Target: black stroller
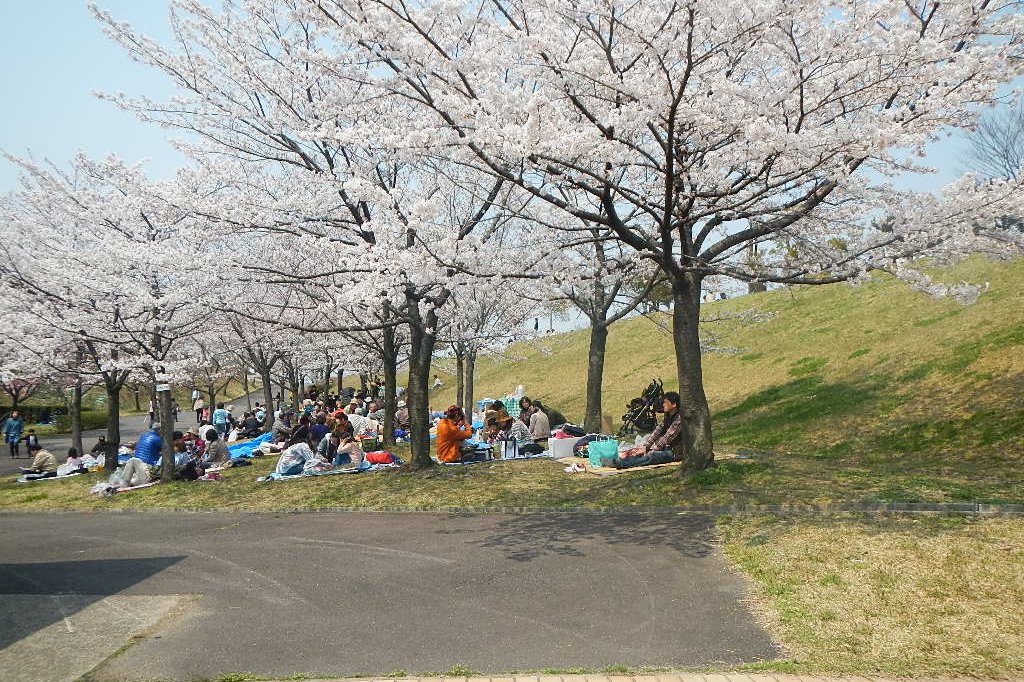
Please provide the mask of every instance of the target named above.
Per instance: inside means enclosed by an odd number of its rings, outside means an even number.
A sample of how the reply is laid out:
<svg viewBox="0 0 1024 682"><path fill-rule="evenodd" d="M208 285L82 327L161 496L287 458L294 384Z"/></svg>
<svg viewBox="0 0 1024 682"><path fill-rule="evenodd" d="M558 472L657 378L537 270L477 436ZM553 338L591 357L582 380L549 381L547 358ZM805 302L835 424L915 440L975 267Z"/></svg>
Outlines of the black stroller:
<svg viewBox="0 0 1024 682"><path fill-rule="evenodd" d="M627 407L627 411L622 417L623 424L617 434L618 438L636 432L652 432L656 426L656 415L663 411L663 402L664 394L662 381L658 379L653 379L641 396L630 401Z"/></svg>

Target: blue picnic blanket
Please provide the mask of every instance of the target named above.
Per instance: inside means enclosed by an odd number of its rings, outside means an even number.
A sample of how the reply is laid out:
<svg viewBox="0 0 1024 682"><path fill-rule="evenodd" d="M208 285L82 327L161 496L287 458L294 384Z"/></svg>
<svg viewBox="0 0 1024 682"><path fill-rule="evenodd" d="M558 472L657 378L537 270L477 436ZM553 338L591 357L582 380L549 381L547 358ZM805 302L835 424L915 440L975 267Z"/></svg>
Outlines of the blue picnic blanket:
<svg viewBox="0 0 1024 682"><path fill-rule="evenodd" d="M252 440L241 443L229 445L228 449L231 459L252 457L254 452L263 444L271 441L272 437L272 433L266 433Z"/></svg>

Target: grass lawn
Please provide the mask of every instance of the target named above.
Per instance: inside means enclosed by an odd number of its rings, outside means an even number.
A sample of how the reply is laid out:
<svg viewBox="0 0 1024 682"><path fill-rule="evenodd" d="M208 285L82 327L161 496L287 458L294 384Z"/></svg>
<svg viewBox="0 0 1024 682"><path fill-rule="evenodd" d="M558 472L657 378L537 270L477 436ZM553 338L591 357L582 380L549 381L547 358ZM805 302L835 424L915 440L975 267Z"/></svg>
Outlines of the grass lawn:
<svg viewBox="0 0 1024 682"><path fill-rule="evenodd" d="M945 517L861 519L855 518L784 519L765 517L718 520L726 555L733 566L751 579L753 609L788 651L785 660L756 667L784 672L810 674L957 677L1008 677L1024 672L1024 519L973 520Z"/></svg>

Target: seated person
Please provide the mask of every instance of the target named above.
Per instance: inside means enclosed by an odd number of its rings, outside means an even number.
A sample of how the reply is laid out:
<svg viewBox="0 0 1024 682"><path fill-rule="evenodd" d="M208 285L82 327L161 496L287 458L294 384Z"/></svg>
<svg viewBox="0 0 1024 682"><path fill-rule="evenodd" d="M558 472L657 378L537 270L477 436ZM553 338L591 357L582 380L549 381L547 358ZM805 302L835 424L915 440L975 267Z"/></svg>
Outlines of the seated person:
<svg viewBox="0 0 1024 682"><path fill-rule="evenodd" d="M472 437L473 433L471 425L466 423L465 415L461 407L453 405L446 410L445 417L440 420L437 426L436 444L438 460L447 463L463 461L462 446L466 440Z"/></svg>
<svg viewBox="0 0 1024 682"><path fill-rule="evenodd" d="M283 476L302 474L306 468L310 468L324 461L314 453L304 440L289 447L281 454L274 472Z"/></svg>
<svg viewBox="0 0 1024 682"><path fill-rule="evenodd" d="M119 488L134 487L148 483L151 479L151 472L149 466L140 459L136 457L132 457L115 473L111 483L112 487Z"/></svg>
<svg viewBox="0 0 1024 682"><path fill-rule="evenodd" d="M333 461L340 444L340 436L336 433L332 432L324 435L320 440L316 449L316 454L326 461Z"/></svg>
<svg viewBox="0 0 1024 682"><path fill-rule="evenodd" d="M83 466L81 457L79 457L77 449L73 447L68 450L66 461L64 465L65 470L69 473L87 473L87 470Z"/></svg>
<svg viewBox="0 0 1024 682"><path fill-rule="evenodd" d="M285 446L290 447L300 443L305 443L308 445L311 437L310 428L310 418L303 414L300 418L298 427L292 433L290 437L287 441Z"/></svg>
<svg viewBox="0 0 1024 682"><path fill-rule="evenodd" d="M326 425L327 419L326 414L318 414L315 418L315 422L310 428L310 443L319 443L324 437L330 433L331 429Z"/></svg>
<svg viewBox="0 0 1024 682"><path fill-rule="evenodd" d="M114 450L107 441L105 436L101 435L90 451L90 452L94 457L105 456L109 454L113 454Z"/></svg>
<svg viewBox="0 0 1024 682"><path fill-rule="evenodd" d="M272 441L276 443L285 442L290 438L292 433L291 420L291 412L283 412L273 425L272 432Z"/></svg>
<svg viewBox="0 0 1024 682"><path fill-rule="evenodd" d="M499 434L505 438L513 439L521 446L532 444L534 439L527 425L519 420L511 420L511 425Z"/></svg>
<svg viewBox="0 0 1024 682"><path fill-rule="evenodd" d="M230 457L229 451L224 440L219 437L214 429L213 432L208 434L210 439L206 445L204 460L206 464L211 467L220 465L227 461Z"/></svg>
<svg viewBox="0 0 1024 682"><path fill-rule="evenodd" d="M29 453L33 458L31 466L24 470L27 479L33 479L55 477L57 474L58 464L54 455L40 446L38 442L33 442L28 447Z"/></svg>
<svg viewBox="0 0 1024 682"><path fill-rule="evenodd" d="M159 434L160 423L154 423L152 428L141 436L135 446L134 456L139 459L145 464L149 466L158 466L160 461L162 445L162 440Z"/></svg>
<svg viewBox="0 0 1024 682"><path fill-rule="evenodd" d="M350 434L339 435L339 444L333 461L335 466L354 467L358 468L362 463L365 457L365 454L359 441Z"/></svg>
<svg viewBox="0 0 1024 682"><path fill-rule="evenodd" d="M255 438L261 435L262 428L261 423L255 416L254 413L246 412L240 427L241 435L244 438Z"/></svg>
<svg viewBox="0 0 1024 682"><path fill-rule="evenodd" d="M485 428L482 435L485 441L491 443L495 441L498 437L499 432L507 431L512 425L513 419L506 411L504 405L501 401L495 401L490 404L485 412L484 418Z"/></svg>
<svg viewBox="0 0 1024 682"><path fill-rule="evenodd" d="M677 392L666 392L663 399L664 417L662 422L648 438L645 444L620 453L617 458L601 458L601 465L619 469L671 462L677 459L673 449L682 434L683 422L679 409L680 397Z"/></svg>
<svg viewBox="0 0 1024 682"><path fill-rule="evenodd" d="M332 431L334 432L338 432L343 435L354 436L354 428L350 421L349 416L342 412L337 414L333 420Z"/></svg>
<svg viewBox="0 0 1024 682"><path fill-rule="evenodd" d="M405 401L402 400L397 403L397 409L394 418L394 427L406 431L408 431L410 427L410 419L408 407Z"/></svg>

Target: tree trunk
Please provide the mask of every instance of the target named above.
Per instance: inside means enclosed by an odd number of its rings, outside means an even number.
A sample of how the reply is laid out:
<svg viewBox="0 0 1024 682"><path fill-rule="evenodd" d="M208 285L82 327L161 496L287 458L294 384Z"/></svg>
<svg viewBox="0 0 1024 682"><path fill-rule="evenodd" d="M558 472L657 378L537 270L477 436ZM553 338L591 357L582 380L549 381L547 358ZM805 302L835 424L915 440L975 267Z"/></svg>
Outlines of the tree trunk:
<svg viewBox="0 0 1024 682"><path fill-rule="evenodd" d="M455 404L462 406L465 411L465 351L462 343L456 343L454 349L456 364L456 391Z"/></svg>
<svg viewBox="0 0 1024 682"><path fill-rule="evenodd" d="M343 384L344 368L339 368L337 374L337 392L340 396L343 390Z"/></svg>
<svg viewBox="0 0 1024 682"><path fill-rule="evenodd" d="M120 416L119 397L121 386L120 382L115 379L105 378L105 388L107 396L107 437L108 451L105 456L105 471L112 473L117 467L117 452L120 445L120 427L119 420Z"/></svg>
<svg viewBox="0 0 1024 682"><path fill-rule="evenodd" d="M477 358L477 350L472 348L467 351L465 365L464 397L463 409L471 422L474 409L475 375L475 366Z"/></svg>
<svg viewBox="0 0 1024 682"><path fill-rule="evenodd" d="M134 384L132 388L132 392L134 404L134 408L135 412L141 412L140 395L140 388L138 384Z"/></svg>
<svg viewBox="0 0 1024 682"><path fill-rule="evenodd" d="M297 413L300 409L301 397L300 395L301 391L300 380L298 370L290 370L288 376L290 387L289 389L292 395L292 404L293 408Z"/></svg>
<svg viewBox="0 0 1024 682"><path fill-rule="evenodd" d="M701 278L690 272L672 280L673 302L673 334L681 401L680 410L685 426L675 453L682 456L683 464L680 471L685 474L705 469L712 464L714 457L710 412L703 385L701 352L699 334Z"/></svg>
<svg viewBox="0 0 1024 682"><path fill-rule="evenodd" d="M248 369L243 367L242 372L242 378L243 390L244 390L247 403L247 411L252 412L252 404L249 385L248 378Z"/></svg>
<svg viewBox="0 0 1024 682"><path fill-rule="evenodd" d="M359 375L360 385L360 390L364 392L368 392L368 384L369 378L367 372L360 371Z"/></svg>
<svg viewBox="0 0 1024 682"><path fill-rule="evenodd" d="M388 327L383 330L382 359L384 378L384 408L383 441L384 445L391 445L395 443L394 428L395 414L397 407L397 374L398 354L395 341L396 331L394 327Z"/></svg>
<svg viewBox="0 0 1024 682"><path fill-rule="evenodd" d="M429 384L432 356L436 339L433 331L437 324L436 313L430 309L426 316L422 316L419 302L411 299L408 307L413 321L410 327L410 340L409 379L407 392L411 426L410 437L412 466L419 468L433 467L431 455L429 399Z"/></svg>
<svg viewBox="0 0 1024 682"><path fill-rule="evenodd" d="M604 320L592 321L590 341L586 393L586 402L584 422L584 429L589 433L601 433L603 375L608 335L608 328Z"/></svg>
<svg viewBox="0 0 1024 682"><path fill-rule="evenodd" d="M82 433L82 422L81 418L83 391L81 376L77 376L74 387L73 386L71 403L69 412L71 433L72 433L72 445L80 457L84 452Z"/></svg>
<svg viewBox="0 0 1024 682"><path fill-rule="evenodd" d="M275 420L274 417L275 406L273 398L273 386L271 374L269 369L261 370L261 381L263 385L263 392L265 404L265 411L266 415L263 428L266 433L271 431Z"/></svg>
<svg viewBox="0 0 1024 682"><path fill-rule="evenodd" d="M162 443L161 480L167 482L173 480L175 471L173 435L174 429L173 417L172 394L168 386L168 390L159 390L155 393L160 425L160 435Z"/></svg>
<svg viewBox="0 0 1024 682"><path fill-rule="evenodd" d="M216 408L216 388L214 384L210 383L206 386L209 397L208 406L211 419L210 420L212 424L212 417L213 413Z"/></svg>

